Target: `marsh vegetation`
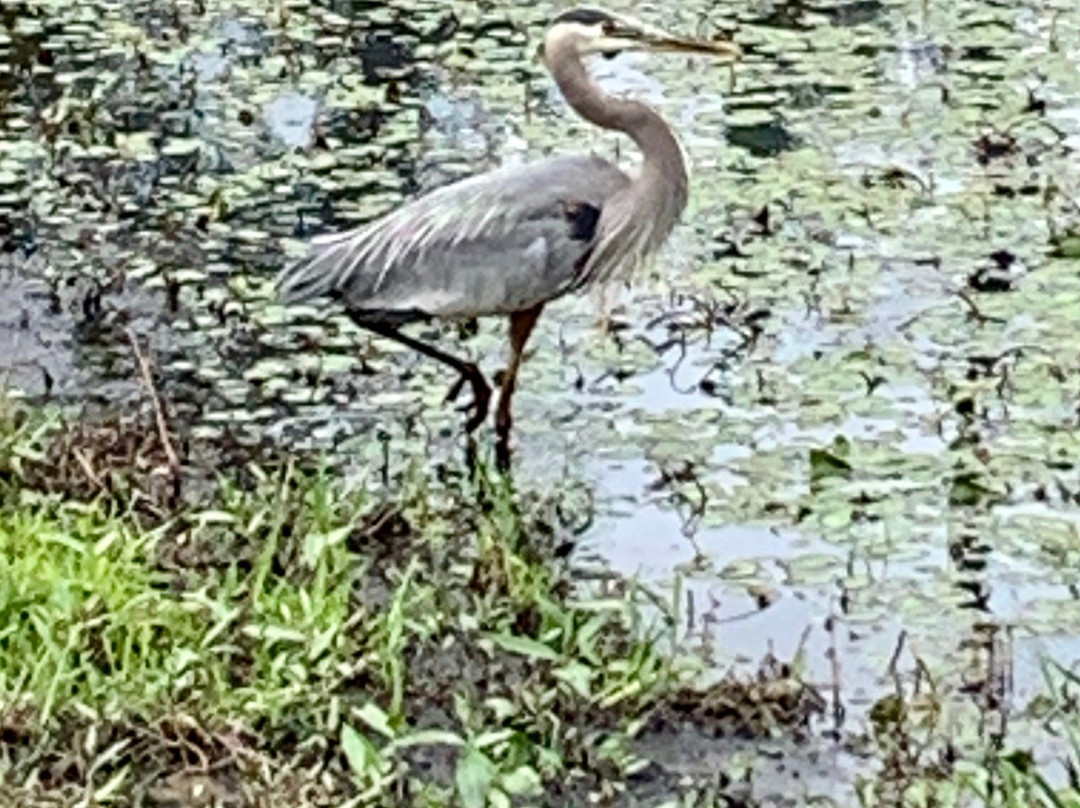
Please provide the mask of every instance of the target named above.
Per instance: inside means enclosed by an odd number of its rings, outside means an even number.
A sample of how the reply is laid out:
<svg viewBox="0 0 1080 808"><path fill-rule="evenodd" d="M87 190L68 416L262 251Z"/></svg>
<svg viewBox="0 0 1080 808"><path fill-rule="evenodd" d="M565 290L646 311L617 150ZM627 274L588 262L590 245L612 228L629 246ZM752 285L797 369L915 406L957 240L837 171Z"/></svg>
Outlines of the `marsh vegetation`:
<svg viewBox="0 0 1080 808"><path fill-rule="evenodd" d="M598 65L605 86L651 100L679 130L694 170L691 206L662 261L598 325L592 300L563 300L539 327L522 374L514 475L495 473L487 444L466 464L442 370L358 331L331 309L280 306L270 281L313 234L349 227L450 179L557 150L596 150L632 166L628 145L571 119L532 53L557 4L332 0L79 3L10 0L0 7L0 352L5 394L0 441L0 797L8 805L99 805L1079 805L1075 662L1080 655L1080 162L1080 9L1064 0L681 2L638 12L679 31L732 30L749 54L734 72L622 57ZM497 371L505 347L501 324L484 322L427 333Z"/></svg>

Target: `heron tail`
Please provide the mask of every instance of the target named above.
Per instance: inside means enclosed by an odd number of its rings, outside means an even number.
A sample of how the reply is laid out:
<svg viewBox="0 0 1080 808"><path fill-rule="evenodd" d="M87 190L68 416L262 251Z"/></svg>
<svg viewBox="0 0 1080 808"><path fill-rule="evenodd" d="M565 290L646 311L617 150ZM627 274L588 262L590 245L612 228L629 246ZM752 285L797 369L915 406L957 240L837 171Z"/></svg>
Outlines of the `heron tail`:
<svg viewBox="0 0 1080 808"><path fill-rule="evenodd" d="M346 241L345 237L330 237L316 240L313 244L311 253L307 257L282 271L278 276L275 283L281 298L287 302L300 302L319 297L332 295L338 284Z"/></svg>

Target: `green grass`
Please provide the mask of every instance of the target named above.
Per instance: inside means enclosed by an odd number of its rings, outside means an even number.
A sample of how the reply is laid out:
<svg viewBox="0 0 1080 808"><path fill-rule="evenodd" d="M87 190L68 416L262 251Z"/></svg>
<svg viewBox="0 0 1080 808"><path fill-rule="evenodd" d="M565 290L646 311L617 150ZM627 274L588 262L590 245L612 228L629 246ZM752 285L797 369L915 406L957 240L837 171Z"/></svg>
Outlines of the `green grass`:
<svg viewBox="0 0 1080 808"><path fill-rule="evenodd" d="M146 463L108 468L109 486L87 501L85 471L62 465L96 461L93 426L70 427L38 413L0 411L0 805L73 805L448 806L635 805L627 791L649 762L636 756L634 741L656 714L693 721L693 705L731 705L742 712L755 689L695 690L702 664L675 644L671 609L626 580L588 589L575 580L559 548L570 537L556 516L558 500L519 493L500 475L413 465L388 486L294 459L225 469L201 482L195 501L167 513L147 505ZM884 699L876 710L877 758L871 774L846 804L1007 808L1080 808L1080 792L1017 750L943 763L941 712L925 699L922 706ZM1043 721L1070 743L1064 771L1080 772L1075 673L1048 665ZM715 788L667 784L659 789L670 806L750 805ZM760 704L768 734L806 717ZM139 426L111 424L103 436Z"/></svg>
<svg viewBox="0 0 1080 808"><path fill-rule="evenodd" d="M0 795L28 805L66 796L135 805L161 791L182 804L220 788L265 805L507 805L553 793L612 798L643 763L630 752L630 740L653 708L694 675L693 660L676 653L664 614L645 620L638 590L627 582L616 591L581 591L553 547L560 540L549 503L516 495L506 479L485 473L435 476L417 467L403 473L391 492L286 461L270 472L253 465L212 480L198 506L151 518L139 506L137 469L109 469L115 478L128 477L121 496L105 492L88 503L35 484L71 458L48 447L63 425L22 415L6 419L0 444L0 733L9 740L0 762ZM79 762L73 774L58 763L73 754Z"/></svg>
<svg viewBox="0 0 1080 808"><path fill-rule="evenodd" d="M993 808L1080 808L1080 724L1076 699L1080 688L1080 677L1076 672L1047 661L1044 665L1045 693L1033 706L1043 727L1065 741L1065 752L1060 760L1054 762L1054 772L1045 766L1039 766L1028 751L1020 749L993 755L985 766L969 774L964 780L968 792L976 795L983 805Z"/></svg>
<svg viewBox="0 0 1080 808"><path fill-rule="evenodd" d="M160 594L166 583L148 562L161 532L138 533L122 520L111 519L92 505L40 503L15 509L5 508L0 518L0 667L0 687L4 692L25 694L37 705L46 724L55 710L77 705L108 713L126 709L141 711L171 697L183 669L185 656L198 648L204 631L202 616L183 601Z"/></svg>

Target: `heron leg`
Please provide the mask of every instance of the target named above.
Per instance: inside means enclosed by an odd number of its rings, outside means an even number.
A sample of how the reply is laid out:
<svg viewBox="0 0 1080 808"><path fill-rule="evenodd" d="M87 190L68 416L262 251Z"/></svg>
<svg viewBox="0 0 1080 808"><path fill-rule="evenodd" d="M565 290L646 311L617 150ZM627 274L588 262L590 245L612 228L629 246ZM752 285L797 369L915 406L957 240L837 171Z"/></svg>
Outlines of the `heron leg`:
<svg viewBox="0 0 1080 808"><path fill-rule="evenodd" d="M461 375L447 396L447 400L453 400L467 381L472 388L473 400L469 406L472 411L465 427L467 433L471 433L484 422L487 416L491 394L491 388L480 369L475 363L458 358L431 345L403 334L396 328L385 323L368 321L352 315L353 321L359 326L376 334L398 342L430 358L443 363L457 371Z"/></svg>
<svg viewBox="0 0 1080 808"><path fill-rule="evenodd" d="M512 397L516 387L516 379L522 361L525 346L543 308L543 303L528 309L513 313L510 318L509 334L510 338L510 352L508 365L501 388L496 417L496 451L498 464L505 469L509 464L509 437L512 424Z"/></svg>

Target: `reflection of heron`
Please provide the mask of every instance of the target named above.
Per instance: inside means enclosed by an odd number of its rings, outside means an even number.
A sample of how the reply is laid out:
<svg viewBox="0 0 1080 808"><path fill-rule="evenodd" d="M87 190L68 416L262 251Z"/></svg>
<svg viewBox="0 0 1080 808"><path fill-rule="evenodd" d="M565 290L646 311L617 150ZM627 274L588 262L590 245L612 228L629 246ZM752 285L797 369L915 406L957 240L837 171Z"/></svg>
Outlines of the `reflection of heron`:
<svg viewBox="0 0 1080 808"><path fill-rule="evenodd" d="M631 179L613 164L597 156L557 156L530 165L494 171L443 187L359 229L316 239L312 254L302 263L283 272L278 281L284 298L296 301L327 294L342 300L350 316L361 327L399 342L454 368L461 376L447 397L450 401L468 381L474 394L466 430L471 433L487 416L491 389L477 366L399 332L400 325L434 317L449 319L501 314L509 315L510 356L495 419L500 455L506 457L511 420L511 400L526 341L544 305L558 296L594 284L627 279L636 265L663 244L686 205L688 177L681 149L667 123L645 103L606 96L588 75L582 59L592 54L611 56L625 50L707 54L730 61L739 58L740 48L727 41L697 41L675 37L624 16L583 8L561 13L551 24L539 53L570 106L588 122L630 135L645 157L638 177Z"/></svg>

